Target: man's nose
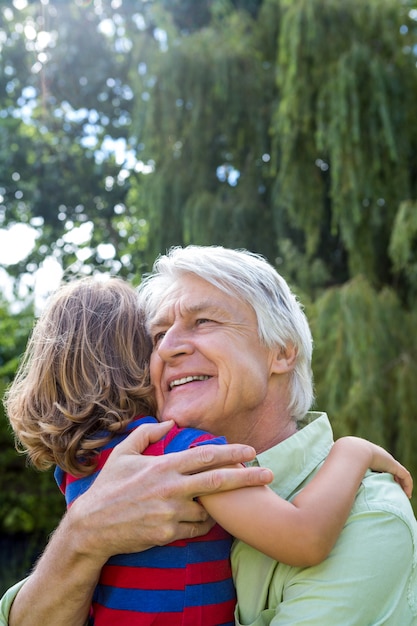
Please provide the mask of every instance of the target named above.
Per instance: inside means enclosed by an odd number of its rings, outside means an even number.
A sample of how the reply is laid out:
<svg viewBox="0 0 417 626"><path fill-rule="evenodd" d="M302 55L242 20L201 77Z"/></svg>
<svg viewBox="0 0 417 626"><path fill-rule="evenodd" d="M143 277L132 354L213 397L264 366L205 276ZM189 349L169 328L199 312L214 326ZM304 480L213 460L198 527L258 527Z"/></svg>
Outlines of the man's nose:
<svg viewBox="0 0 417 626"><path fill-rule="evenodd" d="M187 330L175 324L165 332L158 345L157 351L161 359L167 361L171 359L182 355L191 353L193 351L193 347L190 334Z"/></svg>

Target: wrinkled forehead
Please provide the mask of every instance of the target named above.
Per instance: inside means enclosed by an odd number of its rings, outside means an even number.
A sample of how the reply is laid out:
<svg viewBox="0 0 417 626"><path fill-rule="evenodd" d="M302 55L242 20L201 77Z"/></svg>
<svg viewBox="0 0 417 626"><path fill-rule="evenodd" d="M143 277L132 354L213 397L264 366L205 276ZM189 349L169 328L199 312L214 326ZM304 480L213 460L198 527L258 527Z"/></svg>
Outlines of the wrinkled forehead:
<svg viewBox="0 0 417 626"><path fill-rule="evenodd" d="M176 308L181 305L182 302L188 291L183 287L181 279L170 284L159 285L157 290L153 292L146 312L147 324L149 328L157 324L173 315Z"/></svg>
<svg viewBox="0 0 417 626"><path fill-rule="evenodd" d="M157 325L167 323L176 317L205 311L230 312L236 308L248 307L233 290L219 287L194 274L186 274L176 278L173 282L161 281L147 298L146 316L148 328Z"/></svg>

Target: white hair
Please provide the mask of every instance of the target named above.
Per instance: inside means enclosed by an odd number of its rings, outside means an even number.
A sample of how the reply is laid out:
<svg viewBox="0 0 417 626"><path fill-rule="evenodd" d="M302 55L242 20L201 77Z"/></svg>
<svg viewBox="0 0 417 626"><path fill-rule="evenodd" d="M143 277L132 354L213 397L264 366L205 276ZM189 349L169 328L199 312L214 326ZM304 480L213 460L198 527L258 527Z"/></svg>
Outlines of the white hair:
<svg viewBox="0 0 417 626"><path fill-rule="evenodd" d="M227 249L220 246L199 246L191 245L186 247L172 247L166 255L161 255L156 259L151 273L142 282L139 288L139 294L141 305L148 320L155 316L166 292L173 283L186 274L193 274L229 294L231 293L251 306L256 314L260 341L269 348L284 348L291 343L297 350L295 367L292 374L289 409L294 420L300 420L310 408L313 401L313 379L311 367L312 351L312 337L308 322L300 304L284 279L261 255L244 250Z"/></svg>

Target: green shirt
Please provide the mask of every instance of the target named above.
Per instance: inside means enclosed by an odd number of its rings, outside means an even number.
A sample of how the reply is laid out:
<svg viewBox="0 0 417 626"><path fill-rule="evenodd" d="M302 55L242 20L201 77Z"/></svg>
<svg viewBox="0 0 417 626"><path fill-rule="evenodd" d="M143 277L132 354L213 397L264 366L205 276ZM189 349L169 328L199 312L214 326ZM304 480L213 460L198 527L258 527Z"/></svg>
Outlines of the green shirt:
<svg viewBox="0 0 417 626"><path fill-rule="evenodd" d="M10 609L13 601L18 592L23 585L26 579L24 579L10 588L0 600L0 626L7 626Z"/></svg>
<svg viewBox="0 0 417 626"><path fill-rule="evenodd" d="M232 552L232 563L237 591L236 624L256 626L417 626L417 524L408 499L390 475L368 472L358 492L352 511L334 548L325 561L316 566L304 568L291 567L273 560L239 541L235 542ZM285 499L291 500L304 485L311 480L328 454L333 442L331 427L326 414L310 413L306 417L305 424L297 433L274 447L257 456L258 465L271 468L275 476L272 488Z"/></svg>

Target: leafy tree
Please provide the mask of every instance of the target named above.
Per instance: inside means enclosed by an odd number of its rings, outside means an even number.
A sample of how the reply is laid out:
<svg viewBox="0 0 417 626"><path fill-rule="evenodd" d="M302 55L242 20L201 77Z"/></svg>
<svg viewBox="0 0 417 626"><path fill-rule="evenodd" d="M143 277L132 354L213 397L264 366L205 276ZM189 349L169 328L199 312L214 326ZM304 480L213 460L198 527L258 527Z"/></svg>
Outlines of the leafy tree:
<svg viewBox="0 0 417 626"><path fill-rule="evenodd" d="M415 416L417 361L417 341L414 330L417 319L415 310L406 310L394 290L388 287L377 292L363 276L358 276L340 287L329 289L309 307L310 318L316 346L313 363L316 382L317 403L319 407L324 406L331 416L335 434L341 436L352 433L372 440L388 449L408 467L415 477L417 470L417 461L413 442L417 434L417 421ZM412 502L416 503L415 494Z"/></svg>
<svg viewBox="0 0 417 626"><path fill-rule="evenodd" d="M268 179L270 144L268 129L271 101L275 90L272 64L263 61L262 55L256 51L252 33L253 21L247 14L232 12L213 27L205 29L173 43L169 55L155 48L143 80L143 89L149 88L149 99L142 116L136 114L135 135L142 137L144 160L155 160L155 172L143 182L142 208L150 224L149 247L153 257L173 243L193 243L208 244L214 241L229 246L244 246L259 250L271 258L275 253L275 243L271 235L274 229L272 213L269 206Z"/></svg>
<svg viewBox="0 0 417 626"><path fill-rule="evenodd" d="M273 126L274 144L278 153L276 186L273 195L274 205L287 213L292 224L304 233L306 253L312 258L320 254L324 244L334 254L340 246L345 249L350 275L365 273L374 284L381 286L392 281L392 266L387 253L392 229L400 203L416 196L416 179L413 175L417 143L417 119L413 111L416 92L415 56L412 52L415 26L406 6L387 0L379 2L354 0L346 2L312 0L289 3L283 15L278 54L280 99Z"/></svg>
<svg viewBox="0 0 417 626"><path fill-rule="evenodd" d="M40 473L29 467L24 456L18 455L14 447L12 432L4 411L4 407L0 403L0 583L0 592L5 589L28 571L39 550L46 542L47 536L56 526L64 510L64 501L55 484L51 472ZM2 339L0 343L0 393L1 397L14 375L20 356L23 352L33 324L33 309L30 307L12 315L8 304L0 299L0 335ZM9 549L10 537L13 536L13 554Z"/></svg>
<svg viewBox="0 0 417 626"><path fill-rule="evenodd" d="M3 201L0 214L0 225L6 227L20 221L35 227L39 235L36 247L32 254L14 267L8 267L9 272L18 278L26 271L32 272L40 265L46 254L53 254L65 268L77 273L82 266L106 268L128 275L132 270L132 264L120 245L125 235L118 222L127 210L123 203L130 185L125 181L129 173L123 161L117 162L110 149L120 140L125 146L133 93L124 80L130 64L129 41L124 35L123 16L110 11L110 6L95 10L80 3L44 3L32 2L19 11L13 5L0 8L4 17L1 81L4 96L0 96L1 124L0 162L1 166L0 193ZM80 254L80 246L69 241L71 231L85 224L91 225L91 237ZM99 253L101 243L111 244L115 250L109 261Z"/></svg>

